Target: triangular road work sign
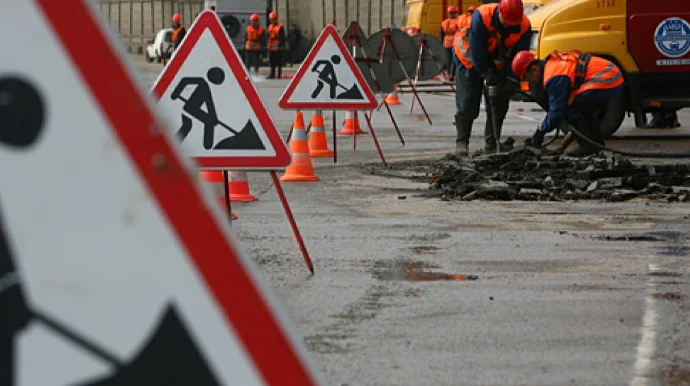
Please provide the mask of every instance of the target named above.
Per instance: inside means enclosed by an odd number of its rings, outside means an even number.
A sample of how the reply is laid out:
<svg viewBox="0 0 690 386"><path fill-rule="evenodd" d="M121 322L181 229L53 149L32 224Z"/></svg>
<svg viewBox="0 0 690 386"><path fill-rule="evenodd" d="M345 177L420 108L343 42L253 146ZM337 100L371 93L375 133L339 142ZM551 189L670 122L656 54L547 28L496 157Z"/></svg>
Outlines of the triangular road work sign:
<svg viewBox="0 0 690 386"><path fill-rule="evenodd" d="M194 159L199 167L205 169L252 169L275 170L282 169L289 165L291 158L288 150L256 89L250 79L235 48L217 15L212 11L204 11L198 17L154 85L152 92L162 112L168 115L174 123L174 131L186 154Z"/></svg>
<svg viewBox="0 0 690 386"><path fill-rule="evenodd" d="M156 114L156 107L135 83L117 37L109 34L90 0L25 0L0 2L0 33L14 37L4 40L0 64L0 326L0 385L312 385L320 382L290 323L249 258L241 252L214 198L193 179L193 165L179 150L175 141Z"/></svg>
<svg viewBox="0 0 690 386"><path fill-rule="evenodd" d="M333 25L327 25L323 31L279 100L279 106L283 109L310 109L333 110L372 109L377 107L377 101L344 43Z"/></svg>

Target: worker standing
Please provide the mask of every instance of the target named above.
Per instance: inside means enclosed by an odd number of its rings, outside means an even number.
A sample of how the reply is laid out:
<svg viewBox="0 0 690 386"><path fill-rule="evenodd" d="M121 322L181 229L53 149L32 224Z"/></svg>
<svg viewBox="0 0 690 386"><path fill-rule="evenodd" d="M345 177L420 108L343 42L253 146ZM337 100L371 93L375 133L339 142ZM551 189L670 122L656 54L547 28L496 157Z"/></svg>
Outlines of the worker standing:
<svg viewBox="0 0 690 386"><path fill-rule="evenodd" d="M181 17L177 12L172 16L173 28L171 40L172 40L173 51L177 49L180 45L182 41L186 34L186 30L184 26L181 22Z"/></svg>
<svg viewBox="0 0 690 386"><path fill-rule="evenodd" d="M446 50L448 59L446 69L450 78L454 78L455 72L455 61L452 60L453 54L453 45L455 33L457 32L458 16L458 12L455 6L449 6L447 9L448 18L443 21L442 20L440 34L443 42L443 46Z"/></svg>
<svg viewBox="0 0 690 386"><path fill-rule="evenodd" d="M531 36L531 25L529 20L523 13L523 5L521 0L500 0L499 4L487 4L479 6L473 14L469 27L461 31L454 45L454 51L460 63L456 75L456 109L455 124L457 133L456 146L456 156L461 157L467 156L469 142L473 121L478 117L484 86L499 86L498 96L493 101L485 94L485 106L488 117L485 129L485 151L489 153L511 150L512 144L506 143L497 144L500 139L503 121L508 111L510 95L517 90L505 77L512 76L511 65L513 58L518 52L528 50ZM494 128L492 114L496 113L498 127Z"/></svg>
<svg viewBox="0 0 690 386"><path fill-rule="evenodd" d="M276 68L277 70L277 78L281 80L282 76L283 52L285 49L285 34L283 26L278 21L276 12L271 12L269 15L269 20L270 24L268 27L268 44L270 73L267 79L272 79L276 78Z"/></svg>
<svg viewBox="0 0 690 386"><path fill-rule="evenodd" d="M260 16L255 13L250 16L250 25L246 28L245 43L245 55L246 65L248 72L251 72L251 67L254 67L256 75L258 73L261 59L260 55L262 47L262 42L265 37L265 31L263 27L259 25Z"/></svg>
<svg viewBox="0 0 690 386"><path fill-rule="evenodd" d="M532 145L540 149L545 134L555 129L564 118L580 133L596 143L604 145L600 129L599 116L606 107L609 100L620 96L623 90L624 82L622 72L613 62L574 50L564 54L555 51L540 62L531 52L525 51L517 54L512 64L512 70L519 78L528 80L532 87L543 87L548 96L549 106L548 113L535 133L532 140ZM579 146L565 154L574 157L582 157L599 152L600 148L588 142L582 137L574 133Z"/></svg>

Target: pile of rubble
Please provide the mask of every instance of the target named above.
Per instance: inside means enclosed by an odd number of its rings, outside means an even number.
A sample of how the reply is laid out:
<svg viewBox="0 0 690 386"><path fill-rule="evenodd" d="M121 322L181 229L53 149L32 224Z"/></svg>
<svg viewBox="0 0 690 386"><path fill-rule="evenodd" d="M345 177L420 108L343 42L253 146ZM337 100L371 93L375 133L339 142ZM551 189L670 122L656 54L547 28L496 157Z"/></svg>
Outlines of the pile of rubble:
<svg viewBox="0 0 690 386"><path fill-rule="evenodd" d="M482 156L459 160L452 156L447 156L435 164L431 186L442 199L470 201L478 199L489 200L563 201L592 199L618 202L640 197L645 199L672 202L690 201L690 164L636 165L626 158L607 155L603 153L581 159L555 155L537 157L521 149L510 153Z"/></svg>

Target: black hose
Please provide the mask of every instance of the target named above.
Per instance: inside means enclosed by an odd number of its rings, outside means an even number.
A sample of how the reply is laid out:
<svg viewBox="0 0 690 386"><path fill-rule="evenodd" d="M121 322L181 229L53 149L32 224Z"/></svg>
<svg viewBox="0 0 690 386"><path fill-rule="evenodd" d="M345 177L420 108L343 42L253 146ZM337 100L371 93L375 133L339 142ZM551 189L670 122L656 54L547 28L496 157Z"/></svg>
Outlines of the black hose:
<svg viewBox="0 0 690 386"><path fill-rule="evenodd" d="M579 137L600 150L608 151L625 156L639 158L690 158L690 152L661 153L649 152L636 152L619 150L610 148L598 143L583 135L569 122L564 117L563 121L569 125L571 130ZM517 92L531 100L541 107L545 112L548 109L540 102L535 99L532 95L521 90ZM552 143L558 137L558 130L556 136L549 142L542 147L545 147ZM508 78L512 81L516 82L518 81Z"/></svg>

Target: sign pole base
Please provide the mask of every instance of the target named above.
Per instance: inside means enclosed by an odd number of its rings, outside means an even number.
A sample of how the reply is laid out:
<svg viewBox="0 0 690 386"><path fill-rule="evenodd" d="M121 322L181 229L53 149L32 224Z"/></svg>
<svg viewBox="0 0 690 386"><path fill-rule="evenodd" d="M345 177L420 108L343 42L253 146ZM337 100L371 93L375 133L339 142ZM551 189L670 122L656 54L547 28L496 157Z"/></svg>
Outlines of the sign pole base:
<svg viewBox="0 0 690 386"><path fill-rule="evenodd" d="M290 208L281 186L279 178L277 176L275 171L270 171L271 176L284 209L294 233L308 268L312 275L314 274L314 268L301 235Z"/></svg>

